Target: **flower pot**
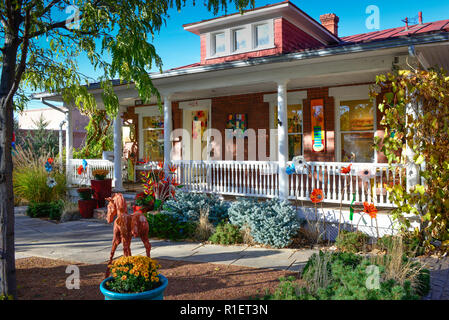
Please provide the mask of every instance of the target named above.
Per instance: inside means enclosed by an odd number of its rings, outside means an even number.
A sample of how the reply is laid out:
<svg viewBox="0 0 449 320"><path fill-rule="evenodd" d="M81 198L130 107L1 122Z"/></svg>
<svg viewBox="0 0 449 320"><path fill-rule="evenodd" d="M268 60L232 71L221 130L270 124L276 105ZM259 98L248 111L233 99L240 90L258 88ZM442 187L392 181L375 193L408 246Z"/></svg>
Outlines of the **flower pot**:
<svg viewBox="0 0 449 320"><path fill-rule="evenodd" d="M161 282L161 285L155 289L139 293L119 293L112 291L108 290L105 285L107 281L110 281L114 278L112 277L107 278L101 282L100 286L100 290L104 296L106 300L163 300L163 294L168 284L168 279L162 275L158 275Z"/></svg>
<svg viewBox="0 0 449 320"><path fill-rule="evenodd" d="M87 200L78 200L78 204L80 215L84 218L92 218L94 209L97 207L97 201L94 199L91 199Z"/></svg>
<svg viewBox="0 0 449 320"><path fill-rule="evenodd" d="M133 207L133 211L136 213L145 213L149 211L151 209L145 206L141 206L135 205Z"/></svg>
<svg viewBox="0 0 449 320"><path fill-rule="evenodd" d="M98 203L98 207L100 208L105 206L105 198L110 197L112 192L112 179L105 179L103 180L91 180L91 187L93 191L93 197Z"/></svg>

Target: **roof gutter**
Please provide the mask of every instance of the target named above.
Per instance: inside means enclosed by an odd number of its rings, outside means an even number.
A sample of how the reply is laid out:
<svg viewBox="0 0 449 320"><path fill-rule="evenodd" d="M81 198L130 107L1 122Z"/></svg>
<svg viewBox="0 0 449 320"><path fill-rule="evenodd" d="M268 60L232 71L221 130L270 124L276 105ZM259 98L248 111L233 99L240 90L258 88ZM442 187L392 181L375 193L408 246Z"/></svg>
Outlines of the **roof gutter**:
<svg viewBox="0 0 449 320"><path fill-rule="evenodd" d="M62 113L67 114L68 112L68 110L64 110L56 106L51 104L46 101L45 102L45 98L40 98L41 103L43 103L45 105L49 106L49 107L54 109Z"/></svg>

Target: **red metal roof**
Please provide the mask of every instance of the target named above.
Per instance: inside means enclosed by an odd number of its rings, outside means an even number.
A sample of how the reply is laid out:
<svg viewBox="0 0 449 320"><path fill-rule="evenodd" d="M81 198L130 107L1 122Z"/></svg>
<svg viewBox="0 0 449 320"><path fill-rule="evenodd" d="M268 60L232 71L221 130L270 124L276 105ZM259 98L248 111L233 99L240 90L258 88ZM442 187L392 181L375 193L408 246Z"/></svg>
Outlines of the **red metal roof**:
<svg viewBox="0 0 449 320"><path fill-rule="evenodd" d="M384 40L402 36L407 36L428 33L445 31L449 31L449 18L448 20L444 20L432 22L409 26L408 30L404 27L406 26L389 29L354 35L345 37L341 37L341 39L345 44L352 43L358 43L374 41Z"/></svg>

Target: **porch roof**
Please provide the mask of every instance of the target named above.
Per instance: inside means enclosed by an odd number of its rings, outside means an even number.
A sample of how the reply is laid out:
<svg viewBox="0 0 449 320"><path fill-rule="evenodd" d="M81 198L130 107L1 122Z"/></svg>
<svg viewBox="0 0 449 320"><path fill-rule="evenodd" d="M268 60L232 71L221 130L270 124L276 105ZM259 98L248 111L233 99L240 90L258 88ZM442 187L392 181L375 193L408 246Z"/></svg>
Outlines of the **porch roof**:
<svg viewBox="0 0 449 320"><path fill-rule="evenodd" d="M401 28L392 29L388 32L373 32L360 35L342 38L342 44L317 49L301 51L280 55L233 61L210 65L203 65L196 63L167 70L161 73L152 73L151 77L156 87L164 94L167 88L187 80L186 75L189 79L209 77L213 74L222 75L224 71L227 74L245 74L256 71L271 70L299 65L324 62L330 59L334 61L343 60L360 57L375 57L383 54L394 55L408 55L410 46L416 47L421 62L424 61L429 66L437 65L449 70L449 19L437 22L424 24L420 29L411 26L408 33L399 32ZM134 104L134 100L139 98L133 83L126 83L117 79L112 80L120 99L129 100L127 104ZM44 99L52 101L62 101L62 96L58 93L43 92L33 95L33 99ZM88 85L93 94L100 95L102 90L99 82ZM232 83L222 87L232 87ZM241 88L245 87L238 83L237 87ZM257 90L266 89L259 86ZM357 79L359 83L365 79ZM273 79L265 82L272 83ZM371 77L371 82L375 79ZM249 82L249 86L254 85ZM295 88L299 88L299 83Z"/></svg>

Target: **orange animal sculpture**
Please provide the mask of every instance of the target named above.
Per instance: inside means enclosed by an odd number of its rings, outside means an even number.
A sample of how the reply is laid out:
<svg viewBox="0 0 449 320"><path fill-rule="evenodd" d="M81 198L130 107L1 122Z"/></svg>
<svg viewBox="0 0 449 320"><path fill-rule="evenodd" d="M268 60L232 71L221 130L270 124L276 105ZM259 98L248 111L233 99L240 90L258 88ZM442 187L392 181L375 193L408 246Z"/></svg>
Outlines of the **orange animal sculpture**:
<svg viewBox="0 0 449 320"><path fill-rule="evenodd" d="M147 257L150 257L151 245L149 241L149 226L146 217L140 212L135 212L132 214L128 214L126 201L121 193L116 193L111 197L105 199L108 201L107 212L107 222L112 223L116 215L117 217L114 222L113 235L113 239L109 262L108 265L112 263L116 248L121 242L123 245L124 256L131 256L131 251L130 246L132 237L140 237L145 247ZM109 271L107 271L105 276L109 276Z"/></svg>

